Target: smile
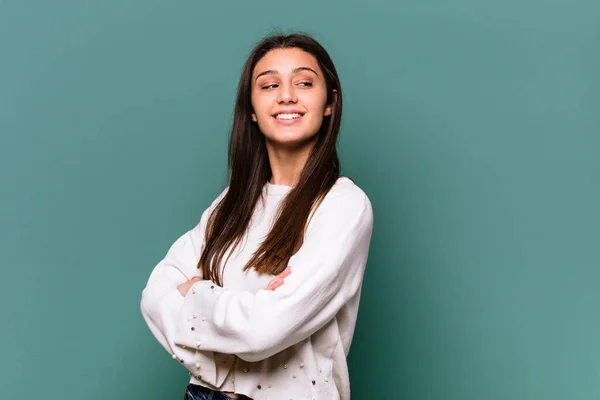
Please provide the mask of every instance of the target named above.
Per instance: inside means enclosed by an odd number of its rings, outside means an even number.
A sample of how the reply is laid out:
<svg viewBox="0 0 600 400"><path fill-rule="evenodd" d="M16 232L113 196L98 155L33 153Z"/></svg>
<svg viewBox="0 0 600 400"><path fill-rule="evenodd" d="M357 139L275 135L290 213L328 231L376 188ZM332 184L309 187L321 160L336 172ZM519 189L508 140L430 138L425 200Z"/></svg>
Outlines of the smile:
<svg viewBox="0 0 600 400"><path fill-rule="evenodd" d="M303 116L303 114L297 113L283 113L275 115L275 118L280 119L287 119L285 120L291 119L295 119L299 118Z"/></svg>
<svg viewBox="0 0 600 400"><path fill-rule="evenodd" d="M301 120L304 114L296 113L279 113L281 114L277 114L273 117L277 120L277 122L285 124L292 124L297 122Z"/></svg>

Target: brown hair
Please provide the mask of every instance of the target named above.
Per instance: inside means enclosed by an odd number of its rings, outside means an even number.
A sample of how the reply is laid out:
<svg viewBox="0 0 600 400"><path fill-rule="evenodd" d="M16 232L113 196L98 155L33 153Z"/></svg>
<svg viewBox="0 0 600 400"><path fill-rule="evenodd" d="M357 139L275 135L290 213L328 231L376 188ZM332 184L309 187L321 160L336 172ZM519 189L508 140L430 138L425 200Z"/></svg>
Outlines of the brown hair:
<svg viewBox="0 0 600 400"><path fill-rule="evenodd" d="M208 219L205 234L205 245L198 263L205 279L222 286L222 271L219 267L228 248L233 245L232 250L238 246L246 232L254 210L265 184L270 180L272 175L264 136L250 118L253 111L251 100L251 78L255 66L268 52L275 49L298 48L314 56L325 76L327 95L327 104L332 104L332 114L324 117L313 147L297 183L286 196L281 205L274 224L268 235L246 265L244 271L254 268L257 273L277 275L285 269L290 258L302 245L305 231L311 211L315 209L340 176L340 167L336 147L342 115L342 93L337 71L328 53L317 41L308 35L296 33L288 35L270 35L257 44L250 54L244 66L239 83L229 146L229 188Z"/></svg>

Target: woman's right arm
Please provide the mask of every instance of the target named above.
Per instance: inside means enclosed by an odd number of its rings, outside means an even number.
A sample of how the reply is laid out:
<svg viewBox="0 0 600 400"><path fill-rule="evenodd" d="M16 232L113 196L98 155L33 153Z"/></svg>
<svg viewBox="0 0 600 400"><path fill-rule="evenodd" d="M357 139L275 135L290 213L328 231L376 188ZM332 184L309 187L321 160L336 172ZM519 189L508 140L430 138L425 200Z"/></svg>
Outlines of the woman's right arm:
<svg viewBox="0 0 600 400"><path fill-rule="evenodd" d="M192 280L191 284L202 278L202 273L197 268L197 264L204 246L204 238L206 226L210 214L226 193L227 187L216 200L203 213L199 223L192 229L179 238L171 247L164 258L155 266L142 293L140 306L142 315L152 333L166 351L192 373L197 374L199 365L202 370L202 379L206 382L218 386L223 383L217 380L217 371L219 367L216 361L214 352L196 350L183 346L175 345L174 337L182 318L181 313L185 298L181 292L179 286Z"/></svg>
<svg viewBox="0 0 600 400"><path fill-rule="evenodd" d="M178 289L178 285L185 283L194 278L202 278L201 271L197 269L196 265L203 242L203 217L198 225L175 241L165 256L154 268L142 293L140 306L142 315L152 333L161 345L171 354L175 353L176 347L173 342L173 337L183 303L183 297Z"/></svg>
<svg viewBox="0 0 600 400"><path fill-rule="evenodd" d="M184 299L177 286L194 278L202 279L202 272L196 267L204 246L204 235L209 216L228 191L227 187L203 213L198 224L175 241L170 248L165 256L154 268L142 293L140 306L142 315L152 333L162 346L171 354L181 351L181 347L174 345L173 338L179 319Z"/></svg>

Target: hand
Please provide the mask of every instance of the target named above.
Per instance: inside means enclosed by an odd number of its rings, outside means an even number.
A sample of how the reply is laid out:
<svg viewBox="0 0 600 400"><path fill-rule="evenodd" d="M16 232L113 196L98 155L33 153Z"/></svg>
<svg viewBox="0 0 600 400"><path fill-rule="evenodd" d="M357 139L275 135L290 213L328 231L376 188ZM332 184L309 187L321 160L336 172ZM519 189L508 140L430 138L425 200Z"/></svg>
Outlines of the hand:
<svg viewBox="0 0 600 400"><path fill-rule="evenodd" d="M177 286L177 288L182 296L185 297L187 294L189 290L194 283L202 280L202 278L195 276L189 280Z"/></svg>
<svg viewBox="0 0 600 400"><path fill-rule="evenodd" d="M288 276L292 271L291 270L291 266L288 266L282 273L274 277L269 283L266 290L270 290L272 291L284 284L284 278Z"/></svg>

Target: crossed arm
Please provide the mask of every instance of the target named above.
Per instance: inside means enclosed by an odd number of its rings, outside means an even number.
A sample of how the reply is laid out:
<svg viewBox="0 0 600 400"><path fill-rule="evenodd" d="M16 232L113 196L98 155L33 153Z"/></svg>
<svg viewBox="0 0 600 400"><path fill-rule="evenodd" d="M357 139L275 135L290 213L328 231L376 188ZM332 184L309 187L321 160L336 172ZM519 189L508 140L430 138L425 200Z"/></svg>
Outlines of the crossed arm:
<svg viewBox="0 0 600 400"><path fill-rule="evenodd" d="M226 289L201 279L195 266L200 254L202 221L197 229L175 243L163 261L155 268L142 295L142 312L153 333L168 351L172 353L188 348L196 348L199 342L203 351L233 354L247 361L258 361L269 357L309 337L333 318L344 304L357 293L361 285L372 231L372 208L365 195L336 198L328 203L324 200L314 216L301 248L290 260L291 268L271 280L267 288L256 293Z"/></svg>
<svg viewBox="0 0 600 400"><path fill-rule="evenodd" d="M291 266L288 266L282 273L274 277L269 283L266 289L272 291L281 286L284 282L285 277L289 275L292 271L291 270ZM196 276L179 285L178 284L177 288L180 294L184 297L186 296L188 292L192 285L196 282L202 281L202 278Z"/></svg>

